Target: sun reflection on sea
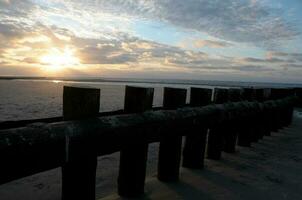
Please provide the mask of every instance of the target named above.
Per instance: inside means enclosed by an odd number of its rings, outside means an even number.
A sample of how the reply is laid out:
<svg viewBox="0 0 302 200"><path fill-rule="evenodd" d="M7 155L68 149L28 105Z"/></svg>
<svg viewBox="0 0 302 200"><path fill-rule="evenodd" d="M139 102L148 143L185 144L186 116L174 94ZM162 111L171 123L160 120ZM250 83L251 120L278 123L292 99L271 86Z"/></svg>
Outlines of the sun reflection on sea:
<svg viewBox="0 0 302 200"><path fill-rule="evenodd" d="M57 80L53 80L52 82L57 84L62 82L63 81Z"/></svg>

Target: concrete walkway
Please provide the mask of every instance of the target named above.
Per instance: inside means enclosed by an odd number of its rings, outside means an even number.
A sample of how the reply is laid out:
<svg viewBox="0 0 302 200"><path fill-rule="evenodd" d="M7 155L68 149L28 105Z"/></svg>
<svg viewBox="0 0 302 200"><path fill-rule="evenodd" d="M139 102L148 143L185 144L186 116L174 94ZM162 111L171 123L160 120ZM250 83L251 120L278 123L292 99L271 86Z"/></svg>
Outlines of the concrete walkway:
<svg viewBox="0 0 302 200"><path fill-rule="evenodd" d="M234 154L228 154L224 153L222 160L218 161L206 160L205 162L206 166L204 170L190 170L182 168L180 181L176 183L170 183L168 184L159 182L155 177L148 178L146 184L146 193L144 197L139 199L174 199L233 200L241 199L252 200L271 200L269 199L280 200L288 199L291 200L302 200L302 111L295 111L295 115L293 123L290 127L285 128L277 133L273 133L271 137L266 137L259 142L252 145L252 148L237 147L237 152ZM115 194L101 199L104 200L111 200L124 199Z"/></svg>

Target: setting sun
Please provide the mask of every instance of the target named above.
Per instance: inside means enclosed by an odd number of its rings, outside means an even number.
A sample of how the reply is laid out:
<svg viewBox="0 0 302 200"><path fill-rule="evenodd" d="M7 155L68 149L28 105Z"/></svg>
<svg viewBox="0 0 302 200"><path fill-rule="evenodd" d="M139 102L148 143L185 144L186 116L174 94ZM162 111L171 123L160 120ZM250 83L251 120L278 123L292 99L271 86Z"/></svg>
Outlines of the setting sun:
<svg viewBox="0 0 302 200"><path fill-rule="evenodd" d="M68 48L63 49L65 50L61 50L56 48L52 48L49 52L49 53L45 55L40 58L41 64L45 65L46 66L45 68L50 71L56 71L64 69L64 68L79 64L79 59L73 55L74 51L75 50Z"/></svg>

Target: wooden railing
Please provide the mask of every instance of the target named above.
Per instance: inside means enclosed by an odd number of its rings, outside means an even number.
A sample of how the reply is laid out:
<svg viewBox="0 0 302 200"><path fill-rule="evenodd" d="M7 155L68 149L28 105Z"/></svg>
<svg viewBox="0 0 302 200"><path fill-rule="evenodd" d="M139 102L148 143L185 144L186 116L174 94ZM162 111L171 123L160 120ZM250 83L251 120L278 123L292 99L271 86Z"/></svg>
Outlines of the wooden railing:
<svg viewBox="0 0 302 200"><path fill-rule="evenodd" d="M213 98L211 89L197 88L190 88L190 103L186 104L187 89L164 88L163 108L152 108L153 95L154 89L126 86L125 103L125 110L98 114L100 103L100 89L64 87L63 100L63 117L17 122L5 122L0 124L0 184L58 167L62 167L62 199L95 199L95 181L97 157L119 151L121 151L118 184L118 194L125 197L137 197L144 193L148 144L154 142L160 142L158 161L158 180L167 182L179 180L179 166L202 169L205 151L208 159L220 159L222 150L228 153L234 153L236 145L248 146L275 131L290 124L292 120L293 107L297 100L293 89L259 89L249 88L231 89L215 88ZM184 148L182 146L183 136L185 136ZM184 162L181 164L181 154Z"/></svg>

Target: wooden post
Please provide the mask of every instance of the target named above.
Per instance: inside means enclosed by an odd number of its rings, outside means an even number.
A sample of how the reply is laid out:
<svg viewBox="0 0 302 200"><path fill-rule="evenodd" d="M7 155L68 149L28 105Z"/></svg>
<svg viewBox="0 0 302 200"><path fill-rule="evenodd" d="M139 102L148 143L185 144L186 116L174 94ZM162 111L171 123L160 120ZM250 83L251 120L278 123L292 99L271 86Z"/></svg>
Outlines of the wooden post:
<svg viewBox="0 0 302 200"><path fill-rule="evenodd" d="M259 107L259 110L257 111L256 122L256 131L258 139L262 139L264 136L266 131L265 127L266 125L265 120L265 116L264 109L263 107ZM257 102L262 103L264 102L265 96L265 90L262 88L258 88L256 89L255 90L255 94Z"/></svg>
<svg viewBox="0 0 302 200"><path fill-rule="evenodd" d="M272 122L272 126L273 130L271 131L278 132L278 130L282 128L281 117L281 109L279 108L275 108L274 110L273 108ZM282 93L280 88L275 88L271 89L271 97L273 100L277 100L282 98Z"/></svg>
<svg viewBox="0 0 302 200"><path fill-rule="evenodd" d="M233 120L229 120L224 131L225 131L224 136L224 144L223 151L229 153L235 153L236 149L236 145L238 130L238 122ZM229 89L228 92L228 100L231 102L237 102L241 100L241 89Z"/></svg>
<svg viewBox="0 0 302 200"><path fill-rule="evenodd" d="M264 116L265 126L264 124L265 131L264 135L266 136L270 136L271 134L271 119L272 121L271 113L272 113L271 109L265 108L264 112ZM271 99L271 89L269 88L265 88L264 91L264 101L267 101Z"/></svg>
<svg viewBox="0 0 302 200"><path fill-rule="evenodd" d="M223 142L224 144L223 137L224 137L223 134L225 126L225 124L223 123L221 124L217 124L217 126L210 129L209 132L208 139L207 156L209 159L218 160L221 158L221 152L223 148ZM219 104L226 103L228 100L228 91L227 89L219 88L215 88L214 93L214 103Z"/></svg>
<svg viewBox="0 0 302 200"><path fill-rule="evenodd" d="M252 123L252 117L246 117L243 119L241 119L241 123L239 124L239 128L240 130L238 136L238 146L249 147L251 146L253 132ZM254 101L254 92L253 88L243 88L242 93L242 99L246 101Z"/></svg>
<svg viewBox="0 0 302 200"><path fill-rule="evenodd" d="M144 187L146 172L146 168L148 148L148 143L141 143L139 144L134 142L132 146L123 147L120 153L120 163L118 181L118 195L125 197L138 197L144 194ZM138 87L126 86L125 99L125 112L129 113L133 113L142 112L152 108L154 89L152 88L144 88ZM144 134L143 132L140 134Z"/></svg>
<svg viewBox="0 0 302 200"><path fill-rule="evenodd" d="M160 139L159 155L158 160L158 180L166 182L173 181L177 181L179 178L179 172L181 156L182 137L178 130L168 130ZM170 88L164 87L164 94L163 105L164 109L176 109L185 105L186 103L186 95L187 89Z"/></svg>
<svg viewBox="0 0 302 200"><path fill-rule="evenodd" d="M291 106L289 105L284 105L282 106L281 117L282 127L285 127L289 125L291 120L290 119L291 117L290 116L292 112L291 110ZM282 98L286 98L292 96L292 89L288 88L286 88L282 90Z"/></svg>
<svg viewBox="0 0 302 200"><path fill-rule="evenodd" d="M298 97L297 106L301 108L302 108L302 88L296 88L294 89L295 93L295 96Z"/></svg>
<svg viewBox="0 0 302 200"><path fill-rule="evenodd" d="M247 126L248 128L247 132L248 131L250 135L251 142L258 142L259 138L258 135L258 131L256 126L257 124L257 111L253 109L249 111L250 113L250 117L248 117ZM250 102L256 102L256 89L254 88L244 88L244 99Z"/></svg>
<svg viewBox="0 0 302 200"><path fill-rule="evenodd" d="M203 125L198 125L190 130L190 133L186 136L184 149L183 150L183 161L182 166L187 168L196 169L202 169L204 166L204 155L205 151L208 128L201 126ZM212 93L212 89L200 88L191 88L190 93L190 106L195 107L200 107L208 105L211 103Z"/></svg>
<svg viewBox="0 0 302 200"><path fill-rule="evenodd" d="M72 136L66 139L66 163L62 167L62 200L69 200L80 199L95 200L95 181L97 161L97 156L85 142L85 141L78 138L73 138ZM100 101L100 90L91 88L77 88L64 86L63 97L63 114L64 120L70 120L87 118L94 117L99 113Z"/></svg>
<svg viewBox="0 0 302 200"><path fill-rule="evenodd" d="M270 100L271 93L271 89L269 88L265 88L263 89L264 91L264 101L266 101Z"/></svg>
<svg viewBox="0 0 302 200"><path fill-rule="evenodd" d="M293 115L294 107L291 103L287 109L287 115L286 126L288 126L292 123ZM294 97L295 95L295 90L296 89L293 88L289 89L288 93L288 97Z"/></svg>

